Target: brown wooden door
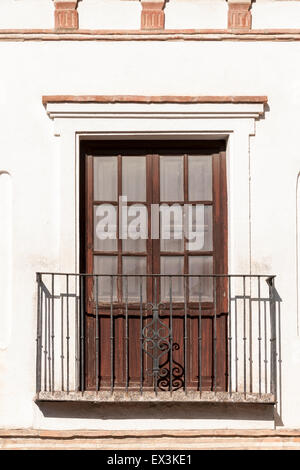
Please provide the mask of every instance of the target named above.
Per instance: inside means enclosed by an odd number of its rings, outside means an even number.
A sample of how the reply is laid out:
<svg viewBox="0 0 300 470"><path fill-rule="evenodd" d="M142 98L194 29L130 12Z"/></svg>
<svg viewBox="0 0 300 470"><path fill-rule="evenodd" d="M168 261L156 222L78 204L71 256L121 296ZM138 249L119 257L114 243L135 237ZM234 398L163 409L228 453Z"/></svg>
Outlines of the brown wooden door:
<svg viewBox="0 0 300 470"><path fill-rule="evenodd" d="M154 380L152 355L143 350L143 337L146 328L153 319L153 312L147 305L163 302L164 308L159 311L160 322L172 331L172 352L162 350L159 366L164 372L158 376L157 383L159 390L201 389L206 390L225 390L227 386L227 284L224 278L189 278L188 275L227 274L227 208L225 144L221 142L177 142L173 144L162 142L143 143L131 142L94 142L82 145L81 160L82 185L81 220L81 269L87 273L100 275L97 282L91 278L86 281L85 362L86 389L153 389ZM186 238L176 238L181 229L174 211L170 220L159 216L158 237L153 239L154 221L150 216L154 204L169 207L175 204L179 211L188 205L203 207L204 236L199 245L191 246ZM119 198L125 194L128 200L128 207L140 207L148 213L148 239L126 240L120 238L120 210ZM106 203L116 208L117 216L115 222L110 225L110 230L116 234L116 239L99 240L97 230ZM130 278L100 277L105 274L114 275L138 275ZM182 277L156 277L160 275L186 275ZM171 239L162 239L166 231L171 233ZM197 231L197 220L192 220L192 228Z"/></svg>

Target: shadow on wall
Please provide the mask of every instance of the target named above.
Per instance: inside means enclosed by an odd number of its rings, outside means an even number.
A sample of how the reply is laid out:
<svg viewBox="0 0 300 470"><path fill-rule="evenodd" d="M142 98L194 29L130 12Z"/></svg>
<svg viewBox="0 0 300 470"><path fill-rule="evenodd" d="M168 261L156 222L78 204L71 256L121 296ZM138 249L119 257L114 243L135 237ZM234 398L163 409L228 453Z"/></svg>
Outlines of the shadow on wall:
<svg viewBox="0 0 300 470"><path fill-rule="evenodd" d="M39 403L39 408L45 418L63 418L100 419L104 420L109 419L117 419L115 420L130 419L142 420L149 419L161 419L166 420L170 419L199 420L234 420L265 421L270 422L270 428L273 428L274 416L274 406L269 404L249 404L199 403L182 404L170 403L166 404L156 403L109 403L102 404L82 403L65 403Z"/></svg>

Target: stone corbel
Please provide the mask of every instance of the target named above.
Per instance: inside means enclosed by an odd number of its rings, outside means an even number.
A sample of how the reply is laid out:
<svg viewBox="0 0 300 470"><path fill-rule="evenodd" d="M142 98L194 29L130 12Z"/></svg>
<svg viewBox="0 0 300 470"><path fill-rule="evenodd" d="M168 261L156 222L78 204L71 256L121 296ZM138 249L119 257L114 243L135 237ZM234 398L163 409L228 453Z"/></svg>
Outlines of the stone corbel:
<svg viewBox="0 0 300 470"><path fill-rule="evenodd" d="M252 23L252 16L251 12L252 0L228 0L228 29L235 30L242 30L247 31L251 29Z"/></svg>
<svg viewBox="0 0 300 470"><path fill-rule="evenodd" d="M79 26L78 13L77 8L78 0L54 0L55 10L55 29L60 30L77 30Z"/></svg>
<svg viewBox="0 0 300 470"><path fill-rule="evenodd" d="M141 24L141 29L146 30L159 30L164 29L165 25L165 16L164 9L166 0L141 0L142 7Z"/></svg>

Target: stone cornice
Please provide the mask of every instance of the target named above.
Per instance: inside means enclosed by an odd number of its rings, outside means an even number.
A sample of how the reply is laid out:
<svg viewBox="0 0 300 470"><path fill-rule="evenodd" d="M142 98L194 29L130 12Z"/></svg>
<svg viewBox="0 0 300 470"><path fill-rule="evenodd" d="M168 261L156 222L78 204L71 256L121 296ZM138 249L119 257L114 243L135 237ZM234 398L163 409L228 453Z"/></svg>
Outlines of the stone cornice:
<svg viewBox="0 0 300 470"><path fill-rule="evenodd" d="M221 119L242 118L259 119L264 113L265 106L268 100L266 96L150 96L128 95L83 95L79 96L71 95L54 95L50 96L42 96L42 102L46 109L48 116L52 119L69 118L88 119L111 117L120 118L138 118L143 117L151 120L157 118L180 119L208 118Z"/></svg>
<svg viewBox="0 0 300 470"><path fill-rule="evenodd" d="M174 437L187 437L194 438L198 436L209 437L251 437L256 438L279 437L283 437L287 438L292 437L300 439L300 429L290 429L286 428L272 429L207 429L191 430L187 429L177 430L170 429L158 430L112 430L83 430L79 429L75 430L49 429L38 429L29 428L25 429L0 429L0 438L4 438L9 437L13 438L20 437L43 437L45 438L72 439L80 437L119 437L123 438L127 436L141 438L148 436L149 437L167 436Z"/></svg>
<svg viewBox="0 0 300 470"><path fill-rule="evenodd" d="M223 103L246 104L255 103L266 104L268 100L267 96L194 96L188 95L184 96L174 95L170 95L160 96L156 95L152 96L138 95L50 95L48 96L43 96L42 99L43 105L47 105L49 103L124 103L144 103L148 104L153 103L157 104L166 103L189 104L210 103Z"/></svg>
<svg viewBox="0 0 300 470"><path fill-rule="evenodd" d="M0 29L0 41L12 41L16 42L21 41L180 41L272 41L276 42L281 41L300 41L300 29L275 29L253 30L248 31L242 30L228 30L208 29L204 30L188 29L147 31L135 30L87 30L79 29L75 31L47 29L42 30L34 29Z"/></svg>
<svg viewBox="0 0 300 470"><path fill-rule="evenodd" d="M180 450L186 449L185 454L189 449L214 450L234 449L239 450L267 450L300 449L300 429L281 428L277 429L214 429L196 430L182 429L178 430L170 429L151 430L147 429L127 430L88 430L30 429L0 429L0 449L12 450L55 449L101 449L116 449L137 450L144 448L164 449L169 448ZM271 405L259 405L267 408ZM258 405L249 405L253 407Z"/></svg>

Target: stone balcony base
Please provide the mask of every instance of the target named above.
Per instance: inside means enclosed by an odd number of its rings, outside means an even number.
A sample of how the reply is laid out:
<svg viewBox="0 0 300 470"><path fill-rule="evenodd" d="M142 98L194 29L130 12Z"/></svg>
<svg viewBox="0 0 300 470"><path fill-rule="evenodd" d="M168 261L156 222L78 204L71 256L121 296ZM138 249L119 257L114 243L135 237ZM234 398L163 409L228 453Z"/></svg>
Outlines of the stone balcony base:
<svg viewBox="0 0 300 470"><path fill-rule="evenodd" d="M188 402L211 403L239 403L266 404L275 405L275 396L270 394L238 393L234 392L230 394L229 392L204 392L200 393L196 391L190 391L186 394L181 391L176 391L172 393L166 392L158 392L157 395L153 392L144 391L142 395L139 391L130 391L127 393L124 391L115 391L112 395L110 391L103 391L95 392L91 391L81 392L68 392L57 391L53 392L40 392L36 397L36 401L57 402L85 402L100 403L139 402L137 403L146 402L177 402L188 403Z"/></svg>

